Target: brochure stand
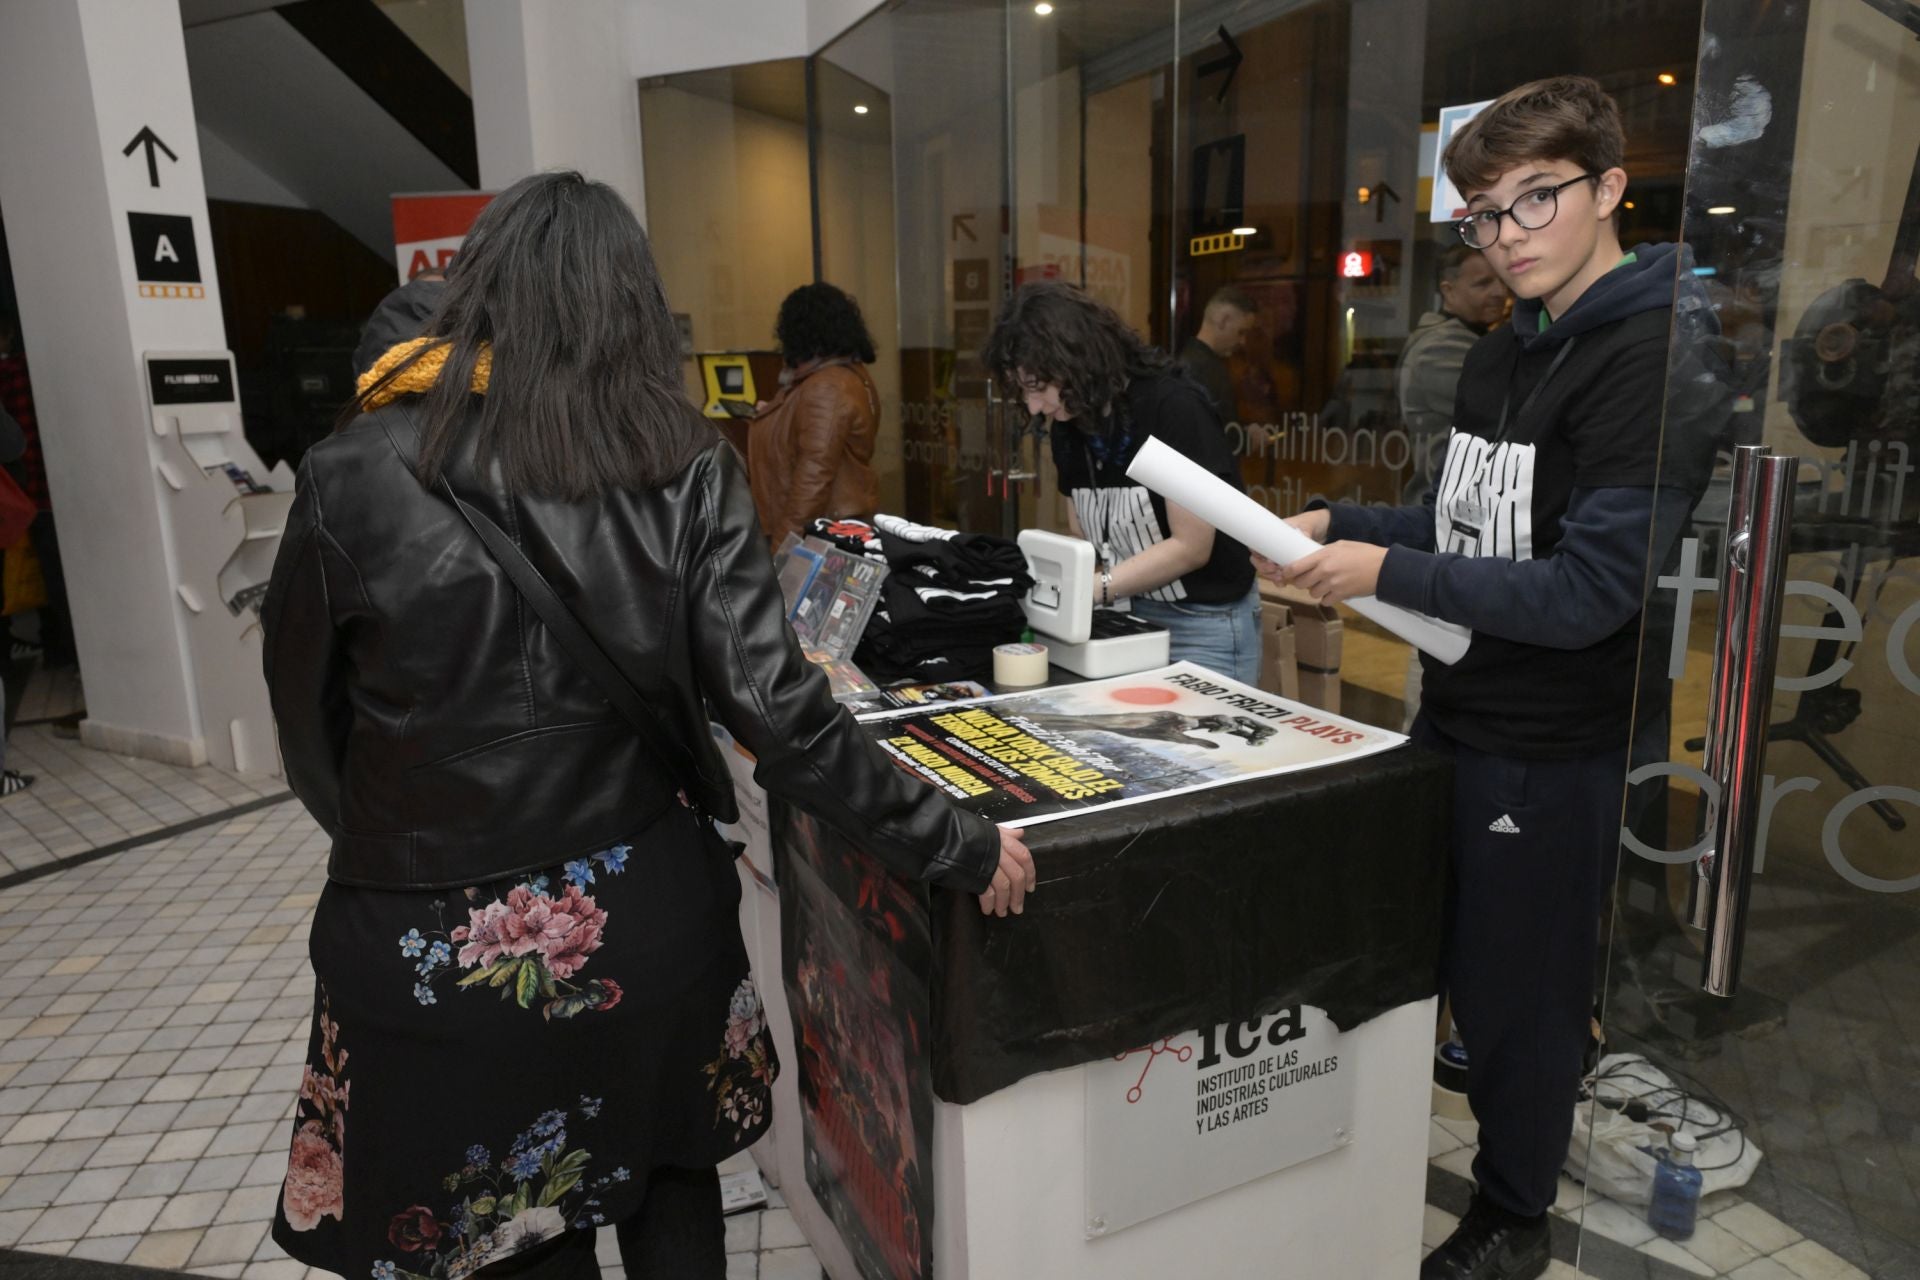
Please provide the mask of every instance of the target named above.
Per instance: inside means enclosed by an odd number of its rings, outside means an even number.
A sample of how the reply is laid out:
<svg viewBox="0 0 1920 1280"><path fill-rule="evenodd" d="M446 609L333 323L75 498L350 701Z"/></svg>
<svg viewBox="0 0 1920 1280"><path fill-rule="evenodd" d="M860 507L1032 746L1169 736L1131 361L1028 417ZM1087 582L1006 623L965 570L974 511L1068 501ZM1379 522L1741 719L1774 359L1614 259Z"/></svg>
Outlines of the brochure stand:
<svg viewBox="0 0 1920 1280"><path fill-rule="evenodd" d="M156 472L164 487L162 508L175 572L175 592L188 647L207 758L214 765L244 773L279 773L281 766L262 666L263 637L258 613L294 494L294 474L283 462L268 470L245 439L242 429L231 353L224 351L149 352L144 356Z"/></svg>

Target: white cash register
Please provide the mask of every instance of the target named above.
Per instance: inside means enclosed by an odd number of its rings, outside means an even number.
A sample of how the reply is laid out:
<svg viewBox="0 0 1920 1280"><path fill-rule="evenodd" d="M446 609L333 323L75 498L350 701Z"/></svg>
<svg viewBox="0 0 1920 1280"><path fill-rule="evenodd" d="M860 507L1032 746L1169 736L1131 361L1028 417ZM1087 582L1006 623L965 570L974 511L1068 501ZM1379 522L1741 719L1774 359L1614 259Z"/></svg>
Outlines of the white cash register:
<svg viewBox="0 0 1920 1280"><path fill-rule="evenodd" d="M1164 667L1170 662L1170 635L1164 628L1122 611L1093 608L1095 557L1092 545L1084 540L1031 528L1020 533L1017 540L1035 583L1022 604L1030 626L1048 648L1050 662L1090 680Z"/></svg>

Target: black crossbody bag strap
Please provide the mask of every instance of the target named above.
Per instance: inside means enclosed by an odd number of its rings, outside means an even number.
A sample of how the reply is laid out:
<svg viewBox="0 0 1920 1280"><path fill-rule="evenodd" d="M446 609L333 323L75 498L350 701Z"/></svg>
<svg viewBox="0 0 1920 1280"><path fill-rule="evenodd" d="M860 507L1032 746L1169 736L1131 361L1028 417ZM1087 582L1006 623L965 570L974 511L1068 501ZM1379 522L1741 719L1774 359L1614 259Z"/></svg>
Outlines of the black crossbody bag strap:
<svg viewBox="0 0 1920 1280"><path fill-rule="evenodd" d="M690 801L700 806L705 794L690 782L685 769L673 764L680 752L675 752L664 738L661 726L637 690L580 624L549 583L507 534L488 516L459 497L443 474L440 479L440 488L485 545L489 553L552 634L632 728Z"/></svg>

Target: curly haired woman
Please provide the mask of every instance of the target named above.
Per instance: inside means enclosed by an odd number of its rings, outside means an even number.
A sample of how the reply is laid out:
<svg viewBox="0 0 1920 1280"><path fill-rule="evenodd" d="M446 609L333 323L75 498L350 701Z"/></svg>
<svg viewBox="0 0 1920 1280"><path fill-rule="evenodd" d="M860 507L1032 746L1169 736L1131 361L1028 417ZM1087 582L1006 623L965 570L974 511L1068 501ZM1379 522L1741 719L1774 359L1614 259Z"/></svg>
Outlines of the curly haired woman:
<svg viewBox="0 0 1920 1280"><path fill-rule="evenodd" d="M763 528L776 546L788 533L800 533L816 517L871 517L878 506L878 481L871 466L879 424L879 396L865 366L875 361L875 350L856 301L832 284L816 283L793 290L782 303L774 331L786 364L778 394L765 404L749 430L749 470L754 500Z"/></svg>
<svg viewBox="0 0 1920 1280"><path fill-rule="evenodd" d="M1052 450L1060 492L1069 497L1073 533L1092 542L1097 556L1096 607L1130 601L1131 611L1171 632L1171 654L1253 686L1260 672L1259 598L1249 551L1192 514L1127 478L1126 469L1151 435L1239 489L1244 486L1208 393L1164 352L1146 344L1112 309L1071 285L1043 281L1023 287L1006 305L984 351L984 360L1011 395L1022 397L1029 413L1053 422Z"/></svg>

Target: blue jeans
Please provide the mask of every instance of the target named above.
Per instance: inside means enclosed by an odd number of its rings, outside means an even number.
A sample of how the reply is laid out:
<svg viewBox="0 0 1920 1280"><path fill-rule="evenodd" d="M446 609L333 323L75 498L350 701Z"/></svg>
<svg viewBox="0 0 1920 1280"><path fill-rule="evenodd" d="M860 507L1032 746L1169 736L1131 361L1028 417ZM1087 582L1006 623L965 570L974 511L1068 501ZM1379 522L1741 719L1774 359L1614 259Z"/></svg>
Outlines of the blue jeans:
<svg viewBox="0 0 1920 1280"><path fill-rule="evenodd" d="M1257 586L1240 600L1226 603L1164 602L1135 597L1130 605L1134 615L1165 627L1171 634L1171 659L1189 661L1250 686L1258 686L1262 657L1262 639L1259 626L1260 599Z"/></svg>

